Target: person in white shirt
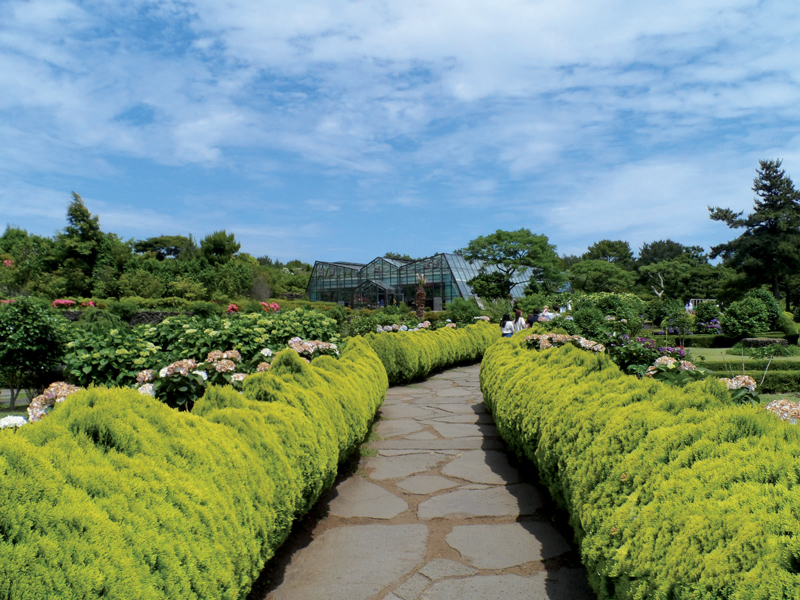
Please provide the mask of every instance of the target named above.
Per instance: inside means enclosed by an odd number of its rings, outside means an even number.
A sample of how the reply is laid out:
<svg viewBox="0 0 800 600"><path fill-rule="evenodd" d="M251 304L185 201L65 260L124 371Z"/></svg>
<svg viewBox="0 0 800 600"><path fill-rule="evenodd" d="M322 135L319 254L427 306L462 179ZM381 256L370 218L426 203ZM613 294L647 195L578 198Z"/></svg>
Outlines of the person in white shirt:
<svg viewBox="0 0 800 600"><path fill-rule="evenodd" d="M516 308L515 313L515 318L513 328L515 333L526 328L527 327L527 323L525 319L522 315L522 311Z"/></svg>
<svg viewBox="0 0 800 600"><path fill-rule="evenodd" d="M503 337L511 337L514 332L514 321L512 321L509 314L504 314L501 320L500 325Z"/></svg>

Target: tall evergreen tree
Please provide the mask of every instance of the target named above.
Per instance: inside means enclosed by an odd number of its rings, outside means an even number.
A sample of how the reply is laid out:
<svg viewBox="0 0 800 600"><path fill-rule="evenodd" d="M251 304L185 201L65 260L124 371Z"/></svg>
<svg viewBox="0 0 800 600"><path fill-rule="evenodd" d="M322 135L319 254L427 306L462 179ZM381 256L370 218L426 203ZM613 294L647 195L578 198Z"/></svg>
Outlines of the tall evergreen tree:
<svg viewBox="0 0 800 600"><path fill-rule="evenodd" d="M68 226L57 237L57 253L60 260L60 270L67 281L69 294L82 295L89 293L91 286L91 279L103 240L103 234L100 229L99 216L91 215L80 195L72 191L73 199L68 208L67 215Z"/></svg>
<svg viewBox="0 0 800 600"><path fill-rule="evenodd" d="M721 256L725 264L744 272L754 285L769 284L775 297L779 297L781 290L787 295L787 307L791 304L790 291L790 277L800 269L800 194L795 188L791 179L781 167L782 160L762 160L752 188L756 195L753 213L742 218L743 212L735 212L728 208L709 207L710 219L724 222L731 228L745 228L744 233L730 242L712 247L711 258Z"/></svg>

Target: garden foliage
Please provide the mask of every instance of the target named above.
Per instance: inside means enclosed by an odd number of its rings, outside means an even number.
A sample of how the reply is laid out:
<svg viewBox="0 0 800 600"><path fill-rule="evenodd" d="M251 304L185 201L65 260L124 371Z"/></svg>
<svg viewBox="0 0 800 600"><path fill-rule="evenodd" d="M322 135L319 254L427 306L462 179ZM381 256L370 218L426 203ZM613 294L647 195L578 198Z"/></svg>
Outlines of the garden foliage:
<svg viewBox="0 0 800 600"><path fill-rule="evenodd" d="M800 431L756 407L732 406L727 389L712 378L680 388L625 375L607 357L568 346L542 351L524 349L521 335L489 347L482 363L481 389L501 433L513 449L534 461L557 502L567 509L592 586L600 599L744 599L795 598L800 596L800 523L794 513L800 499L796 461L800 451Z"/></svg>
<svg viewBox="0 0 800 600"><path fill-rule="evenodd" d="M94 388L74 394L40 423L25 426L16 433L0 431L0 597L11 599L71 598L144 599L243 599L263 566L288 535L293 519L305 512L335 479L338 464L362 441L388 387L385 372L374 352L361 340L352 340L339 360L322 356L309 365L290 349L277 356L270 372L249 377L242 395L230 387L211 387L197 404L194 413L179 412L133 390Z"/></svg>
<svg viewBox="0 0 800 600"><path fill-rule="evenodd" d="M391 334L369 334L365 336L366 342L374 349L384 366L391 385L412 381L426 376L436 370L462 363L480 360L487 348L499 338L501 333L498 325L481 321L464 328L444 328L434 331L423 330L412 332L399 331Z"/></svg>

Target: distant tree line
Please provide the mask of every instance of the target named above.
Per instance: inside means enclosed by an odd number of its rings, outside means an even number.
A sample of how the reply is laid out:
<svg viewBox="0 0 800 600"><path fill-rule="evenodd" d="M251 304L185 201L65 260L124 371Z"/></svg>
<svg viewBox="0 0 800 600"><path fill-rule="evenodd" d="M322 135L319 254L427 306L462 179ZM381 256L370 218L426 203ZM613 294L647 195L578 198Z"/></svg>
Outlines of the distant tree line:
<svg viewBox="0 0 800 600"><path fill-rule="evenodd" d="M261 300L286 294L304 294L312 267L300 260L284 264L266 256L258 258L242 252L234 235L221 230L208 235L197 243L191 235L162 235L140 240L123 240L117 234L102 231L99 218L91 214L78 194L74 193L67 211L67 226L51 238L31 234L10 224L0 238L0 295L35 295L53 299L61 297L104 298L134 296L146 298L179 297L188 300L206 300L250 297Z"/></svg>
<svg viewBox="0 0 800 600"><path fill-rule="evenodd" d="M550 293L568 289L575 292L634 292L641 296L685 301L691 298L712 298L726 302L742 297L748 290L766 286L775 297L784 299L788 311L800 305L800 195L778 160L761 160L753 184L755 195L753 212L748 215L725 208L709 207L710 218L744 231L737 238L711 248L709 254L700 246L682 244L669 239L657 240L643 244L636 255L627 241L603 239L593 244L581 255L558 255L546 236L534 234L527 229L497 232L471 240L467 247L455 251L468 260L480 260L495 269L485 269L469 283L477 295L488 298L507 297L513 285L512 279L522 268L533 270L526 293ZM709 261L718 257L722 259L716 266Z"/></svg>

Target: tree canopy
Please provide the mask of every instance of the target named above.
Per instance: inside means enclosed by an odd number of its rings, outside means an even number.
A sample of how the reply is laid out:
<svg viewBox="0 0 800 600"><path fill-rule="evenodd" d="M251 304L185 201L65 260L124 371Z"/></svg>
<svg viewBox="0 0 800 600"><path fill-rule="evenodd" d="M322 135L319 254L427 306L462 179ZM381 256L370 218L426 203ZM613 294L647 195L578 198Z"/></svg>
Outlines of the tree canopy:
<svg viewBox="0 0 800 600"><path fill-rule="evenodd" d="M636 279L636 274L616 264L600 259L591 260L584 260L573 265L568 272L568 279L574 290L587 293L604 292L626 292L632 288Z"/></svg>
<svg viewBox="0 0 800 600"><path fill-rule="evenodd" d="M473 239L466 247L455 251L469 261L483 261L482 273L488 272L487 267L492 266L498 271L503 273L510 282L519 271L530 269L532 282L548 291L555 292L564 280L555 246L550 244L546 235L533 234L529 229L520 229L516 231L497 230L495 233Z"/></svg>
<svg viewBox="0 0 800 600"><path fill-rule="evenodd" d="M626 269L632 268L634 263L634 257L628 242L621 240L600 240L589 247L586 253L581 256L582 260L604 260Z"/></svg>
<svg viewBox="0 0 800 600"><path fill-rule="evenodd" d="M747 276L752 285L768 284L777 298L782 288L786 294L788 305L790 298L790 279L800 268L800 196L791 179L781 167L782 160L761 160L751 189L756 193L753 212L745 217L742 212L735 212L728 208L709 207L710 219L724 223L733 229L745 229L740 236L729 242L712 247L711 258L722 257L725 265L741 271Z"/></svg>

